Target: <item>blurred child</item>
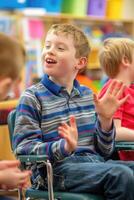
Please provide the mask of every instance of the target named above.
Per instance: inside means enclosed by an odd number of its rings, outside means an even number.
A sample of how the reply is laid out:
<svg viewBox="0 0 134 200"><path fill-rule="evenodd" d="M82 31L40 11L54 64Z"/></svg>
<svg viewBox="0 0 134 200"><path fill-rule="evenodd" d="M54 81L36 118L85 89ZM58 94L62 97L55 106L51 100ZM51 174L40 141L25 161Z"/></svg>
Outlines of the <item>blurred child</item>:
<svg viewBox="0 0 134 200"><path fill-rule="evenodd" d="M0 33L0 101L2 101L6 99L8 95L9 92L15 84L17 84L20 77L21 70L24 66L25 62L25 51L20 43L16 40L2 33ZM7 161L0 161L0 189L10 189L27 187L28 183L28 179L31 172L29 171L23 171L23 172L18 168L20 164L19 160L14 161L10 160L5 160Z"/></svg>
<svg viewBox="0 0 134 200"><path fill-rule="evenodd" d="M126 85L126 87L122 95L122 98L129 94L129 97L125 103L120 107L118 109L115 113L114 116L114 122L116 129L116 140L119 141L134 141L134 41L130 39L126 38L111 38L104 41L104 44L100 52L99 59L100 59L100 63L105 72L110 79L105 85L100 93L100 97L101 95L102 97L107 90L113 78L121 81ZM120 158L124 160L134 160L134 151L121 151L120 154Z"/></svg>
<svg viewBox="0 0 134 200"><path fill-rule="evenodd" d="M107 160L114 149L114 142L115 130L112 121L112 117L117 108L127 100L128 96L118 100L124 88L124 84L118 81L113 81L103 98L99 99L96 94L93 95L91 90L85 86L80 86L76 78L78 72L85 68L90 50L88 39L80 29L70 24L54 24L49 30L46 37L42 54L42 60L45 74L42 80L29 88L22 94L17 110L14 140L13 138L14 152L17 154L24 154L47 155L53 165L54 179L54 190L68 191L73 192L86 192L105 195L105 199L133 200L134 194L133 186L134 184L134 162L126 163ZM42 189L42 190L47 188L45 173L43 163L39 165L33 165L33 172L32 183L33 188ZM96 119L95 107L98 114ZM123 188L129 188L127 191Z"/></svg>

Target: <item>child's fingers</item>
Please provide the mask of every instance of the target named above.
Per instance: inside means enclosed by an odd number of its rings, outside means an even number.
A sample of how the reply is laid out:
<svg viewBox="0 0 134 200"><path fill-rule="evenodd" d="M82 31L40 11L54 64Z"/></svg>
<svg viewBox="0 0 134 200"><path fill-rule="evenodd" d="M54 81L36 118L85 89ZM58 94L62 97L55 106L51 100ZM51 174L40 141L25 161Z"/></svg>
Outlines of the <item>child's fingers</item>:
<svg viewBox="0 0 134 200"><path fill-rule="evenodd" d="M113 94L113 91L117 82L116 80L112 80L112 81L109 86L106 93L111 94Z"/></svg>
<svg viewBox="0 0 134 200"><path fill-rule="evenodd" d="M71 114L70 119L69 123L70 121L70 126L74 128L76 128L77 127L76 120L74 115L72 115Z"/></svg>
<svg viewBox="0 0 134 200"><path fill-rule="evenodd" d="M68 133L68 129L64 128L66 127L61 126L59 128L58 126L58 131L59 131L63 132L67 134Z"/></svg>
<svg viewBox="0 0 134 200"><path fill-rule="evenodd" d="M59 135L64 138L68 135L68 131L64 128L63 127L59 127L58 130Z"/></svg>
<svg viewBox="0 0 134 200"><path fill-rule="evenodd" d="M60 128L61 126L66 128L67 130L69 126L68 125L66 122L62 122Z"/></svg>
<svg viewBox="0 0 134 200"><path fill-rule="evenodd" d="M63 135L67 135L68 133L69 132L65 131L64 130L59 128L58 131L58 133L62 136Z"/></svg>
<svg viewBox="0 0 134 200"><path fill-rule="evenodd" d="M118 87L118 89L116 89L115 97L116 95L118 98L121 97L122 94L126 86L122 83L120 83Z"/></svg>
<svg viewBox="0 0 134 200"><path fill-rule="evenodd" d="M28 178L27 177L24 179L20 180L18 184L18 188L27 188L30 184L28 183L30 183Z"/></svg>
<svg viewBox="0 0 134 200"><path fill-rule="evenodd" d="M23 183L18 185L20 186L17 188L25 188L23 189L30 187L30 183Z"/></svg>
<svg viewBox="0 0 134 200"><path fill-rule="evenodd" d="M124 86L123 82L116 82L115 86L114 86L112 94L113 96L117 96L121 95L121 94L123 91L125 86Z"/></svg>
<svg viewBox="0 0 134 200"><path fill-rule="evenodd" d="M24 173L28 173L26 174L30 175L32 174L32 171L30 170L25 170L20 172Z"/></svg>
<svg viewBox="0 0 134 200"><path fill-rule="evenodd" d="M71 142L70 141L68 134L65 133L61 131L59 131L60 136L66 140L67 142Z"/></svg>
<svg viewBox="0 0 134 200"><path fill-rule="evenodd" d="M20 161L18 160L4 160L6 161L2 161L1 160L0 165L4 165L8 167L18 167L20 165Z"/></svg>
<svg viewBox="0 0 134 200"><path fill-rule="evenodd" d="M29 171L19 171L21 172L17 172L18 179L21 181L28 180L29 176L30 178L31 172Z"/></svg>
<svg viewBox="0 0 134 200"><path fill-rule="evenodd" d="M125 104L125 101L130 97L129 93L128 95L119 101L119 105L121 106L124 102Z"/></svg>

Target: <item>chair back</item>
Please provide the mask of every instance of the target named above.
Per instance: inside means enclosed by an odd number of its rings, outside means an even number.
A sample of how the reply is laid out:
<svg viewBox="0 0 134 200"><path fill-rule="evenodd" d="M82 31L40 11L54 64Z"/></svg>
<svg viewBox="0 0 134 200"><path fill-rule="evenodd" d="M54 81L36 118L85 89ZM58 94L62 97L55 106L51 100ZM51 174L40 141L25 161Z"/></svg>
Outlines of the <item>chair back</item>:
<svg viewBox="0 0 134 200"><path fill-rule="evenodd" d="M9 114L7 119L9 132L10 141L11 147L13 150L12 141L14 130L15 125L16 113L16 109L15 109L13 110L9 113Z"/></svg>

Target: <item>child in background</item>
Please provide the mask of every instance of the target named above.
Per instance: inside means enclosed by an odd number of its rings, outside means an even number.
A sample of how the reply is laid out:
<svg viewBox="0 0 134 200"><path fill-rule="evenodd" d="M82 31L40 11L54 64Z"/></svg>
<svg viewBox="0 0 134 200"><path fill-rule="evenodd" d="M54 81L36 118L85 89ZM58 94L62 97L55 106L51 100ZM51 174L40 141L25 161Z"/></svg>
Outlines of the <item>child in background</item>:
<svg viewBox="0 0 134 200"><path fill-rule="evenodd" d="M122 98L129 94L129 97L125 103L120 107L118 109L115 113L113 119L114 117L114 122L116 129L116 140L119 141L134 141L134 41L130 39L126 38L112 38L105 40L102 48L100 51L99 60L100 58L100 64L109 78L111 79L105 84L100 93L100 97L104 95L104 94L107 90L113 78L121 81L126 85L126 87L122 95ZM121 159L126 160L134 160L134 151L120 151L119 154Z"/></svg>
<svg viewBox="0 0 134 200"><path fill-rule="evenodd" d="M9 92L15 84L17 84L18 80L20 76L21 70L24 67L26 54L21 44L16 40L2 33L0 33L0 101L2 101L7 98ZM0 161L0 189L10 189L27 187L28 186L28 182L29 176L31 173L30 171L23 171L23 172L18 168L20 164L21 163L17 160L13 161L14 160L9 160L4 161Z"/></svg>
<svg viewBox="0 0 134 200"><path fill-rule="evenodd" d="M133 200L134 194L133 186L134 184L134 162L125 162L108 160L108 158L114 150L114 142L115 130L112 121L113 115L117 108L127 100L128 96L118 99L125 87L121 82L113 81L103 98L98 99L97 95L93 95L91 90L85 86L80 86L76 78L78 72L85 68L90 50L88 39L81 30L74 26L69 24L54 24L47 33L42 54L42 59L45 75L41 81L27 89L22 95L17 109L15 131L13 140L14 152L17 154L24 154L47 155L52 163L54 175L54 190L68 191L73 192L86 192L105 195L105 199ZM43 190L47 188L46 178L44 170L44 164L33 165L32 187ZM98 113L97 119L96 112ZM128 190L123 188L129 188Z"/></svg>

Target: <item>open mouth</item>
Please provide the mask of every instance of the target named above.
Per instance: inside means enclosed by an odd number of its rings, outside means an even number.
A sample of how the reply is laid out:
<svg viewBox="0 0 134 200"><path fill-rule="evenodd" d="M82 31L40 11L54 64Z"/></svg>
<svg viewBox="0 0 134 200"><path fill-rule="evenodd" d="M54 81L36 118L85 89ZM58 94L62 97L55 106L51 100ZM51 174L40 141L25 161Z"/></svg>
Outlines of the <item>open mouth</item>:
<svg viewBox="0 0 134 200"><path fill-rule="evenodd" d="M46 58L45 62L46 60L46 63L51 64L56 64L58 62L56 61L55 60L50 58Z"/></svg>

